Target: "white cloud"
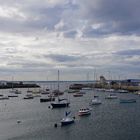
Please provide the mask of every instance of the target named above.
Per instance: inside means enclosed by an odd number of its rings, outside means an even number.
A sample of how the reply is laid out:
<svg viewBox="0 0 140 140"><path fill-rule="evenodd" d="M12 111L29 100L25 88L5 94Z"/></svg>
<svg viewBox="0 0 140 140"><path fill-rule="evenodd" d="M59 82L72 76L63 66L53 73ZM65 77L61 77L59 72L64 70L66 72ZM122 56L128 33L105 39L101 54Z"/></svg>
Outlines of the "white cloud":
<svg viewBox="0 0 140 140"><path fill-rule="evenodd" d="M126 9L124 9L126 0L121 7L120 2L117 3L116 8L120 7L120 11L116 10L114 14L115 5L109 0L104 4L104 0L95 0L93 1L89 0L85 1L81 0L46 0L42 2L39 0L28 0L18 1L9 0L5 1L0 1L0 45L1 49L0 56L0 71L1 77L6 78L13 74L18 79L29 80L36 79L40 80L44 78L45 73L48 72L51 78L55 79L54 73L56 72L56 69L61 69L65 73L62 79L75 80L80 79L81 72L84 75L84 74L96 68L99 73L105 73L109 70L114 71L115 76L120 73L126 73L130 76L139 73L140 68L139 65L139 56L133 51L132 57L128 57L125 53L133 50L140 50L139 21L133 17L133 22L128 20L131 17L125 17L125 21L122 17L123 10L127 13L133 10L126 5ZM137 13L134 9L133 15L137 15ZM23 76L18 73L22 72ZM81 81L83 77L85 77L81 75ZM136 69L134 66L137 64ZM134 6L136 4L132 2ZM117 20L116 22L115 16Z"/></svg>

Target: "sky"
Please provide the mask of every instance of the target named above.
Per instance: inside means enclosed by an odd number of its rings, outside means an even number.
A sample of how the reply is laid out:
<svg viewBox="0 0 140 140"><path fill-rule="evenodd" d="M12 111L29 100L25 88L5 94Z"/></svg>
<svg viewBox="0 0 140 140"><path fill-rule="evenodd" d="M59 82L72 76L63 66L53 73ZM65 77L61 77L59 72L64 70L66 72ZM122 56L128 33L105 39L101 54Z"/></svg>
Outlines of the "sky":
<svg viewBox="0 0 140 140"><path fill-rule="evenodd" d="M60 80L91 80L98 79L100 75L104 75L108 79L140 78L140 20L139 16L140 10L140 0L63 0L0 0L0 80L10 80L14 77L14 80L57 80L57 71L60 70Z"/></svg>

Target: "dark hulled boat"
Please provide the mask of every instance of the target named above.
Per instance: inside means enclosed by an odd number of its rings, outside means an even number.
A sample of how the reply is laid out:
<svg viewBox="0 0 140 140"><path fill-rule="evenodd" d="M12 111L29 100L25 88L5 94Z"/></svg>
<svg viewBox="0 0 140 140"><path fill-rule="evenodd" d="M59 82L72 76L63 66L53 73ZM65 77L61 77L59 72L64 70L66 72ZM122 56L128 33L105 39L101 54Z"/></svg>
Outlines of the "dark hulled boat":
<svg viewBox="0 0 140 140"><path fill-rule="evenodd" d="M64 101L57 100L59 101L51 103L52 108L59 108L68 107L70 103L66 100L67 101L62 100Z"/></svg>
<svg viewBox="0 0 140 140"><path fill-rule="evenodd" d="M49 98L51 97L47 98L42 98L41 97L40 102L48 102L55 101L55 98Z"/></svg>
<svg viewBox="0 0 140 140"><path fill-rule="evenodd" d="M59 108L68 107L70 103L69 101L68 103L68 99L61 99L60 100L59 95L62 95L59 93L61 93L59 89L59 69L58 72L58 89L55 91L57 91L55 95L59 96L58 97L58 100L54 102L51 103L52 108Z"/></svg>

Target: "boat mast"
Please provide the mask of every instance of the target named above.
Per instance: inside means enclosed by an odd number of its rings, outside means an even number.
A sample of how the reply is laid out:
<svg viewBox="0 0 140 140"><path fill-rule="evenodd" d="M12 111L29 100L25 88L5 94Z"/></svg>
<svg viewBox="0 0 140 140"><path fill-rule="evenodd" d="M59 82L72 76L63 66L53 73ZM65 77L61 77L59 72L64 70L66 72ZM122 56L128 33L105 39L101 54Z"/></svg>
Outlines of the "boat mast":
<svg viewBox="0 0 140 140"><path fill-rule="evenodd" d="M58 71L58 92L59 90L59 69Z"/></svg>
<svg viewBox="0 0 140 140"><path fill-rule="evenodd" d="M13 85L14 77L12 75L12 91L14 89Z"/></svg>

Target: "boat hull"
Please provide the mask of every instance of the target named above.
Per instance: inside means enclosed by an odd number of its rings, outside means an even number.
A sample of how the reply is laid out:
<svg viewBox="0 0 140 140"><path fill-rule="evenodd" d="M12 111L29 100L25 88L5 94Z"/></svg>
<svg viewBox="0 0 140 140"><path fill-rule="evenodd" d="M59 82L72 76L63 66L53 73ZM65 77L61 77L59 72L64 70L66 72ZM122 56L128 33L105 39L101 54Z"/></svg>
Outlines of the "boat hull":
<svg viewBox="0 0 140 140"><path fill-rule="evenodd" d="M91 114L91 112L81 112L83 113L79 112L78 115L81 116L87 116Z"/></svg>
<svg viewBox="0 0 140 140"><path fill-rule="evenodd" d="M91 105L100 105L102 103L100 102L91 102Z"/></svg>
<svg viewBox="0 0 140 140"><path fill-rule="evenodd" d="M122 99L121 98L120 103L136 103L136 100L134 99L126 100Z"/></svg>
<svg viewBox="0 0 140 140"><path fill-rule="evenodd" d="M70 103L51 103L53 109L54 108L61 108L68 107Z"/></svg>
<svg viewBox="0 0 140 140"><path fill-rule="evenodd" d="M40 102L48 102L55 101L55 98L42 98L41 97Z"/></svg>
<svg viewBox="0 0 140 140"><path fill-rule="evenodd" d="M61 121L61 126L64 126L69 125L75 122L73 121L75 120L70 120L72 121L68 121L64 122L66 121Z"/></svg>

